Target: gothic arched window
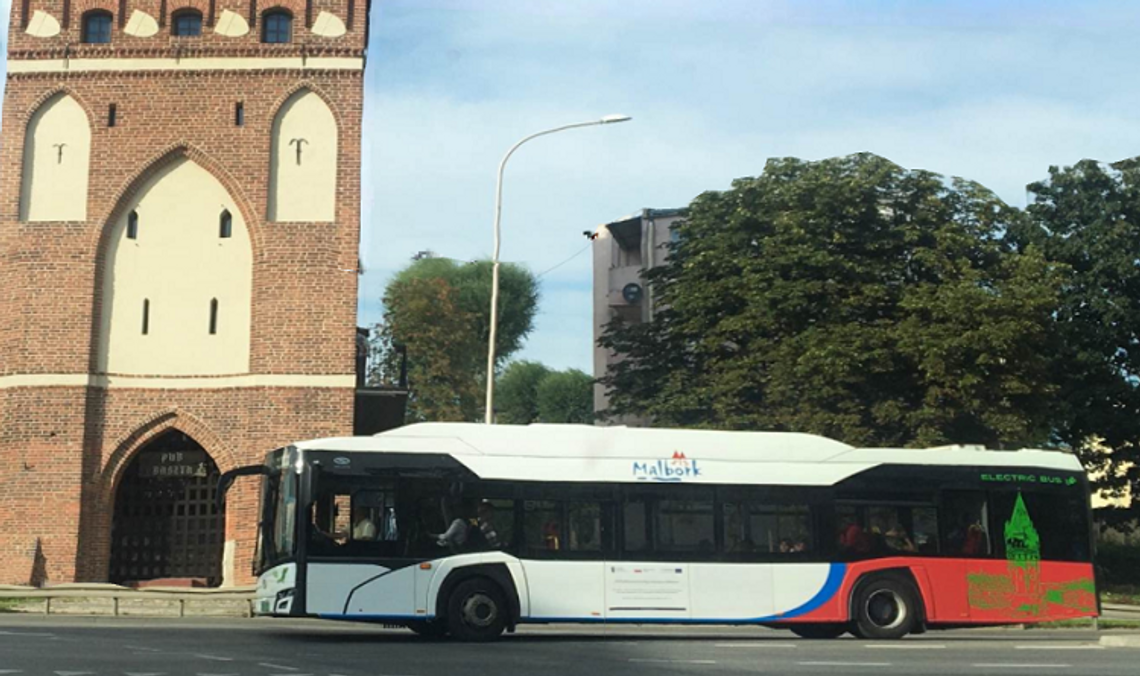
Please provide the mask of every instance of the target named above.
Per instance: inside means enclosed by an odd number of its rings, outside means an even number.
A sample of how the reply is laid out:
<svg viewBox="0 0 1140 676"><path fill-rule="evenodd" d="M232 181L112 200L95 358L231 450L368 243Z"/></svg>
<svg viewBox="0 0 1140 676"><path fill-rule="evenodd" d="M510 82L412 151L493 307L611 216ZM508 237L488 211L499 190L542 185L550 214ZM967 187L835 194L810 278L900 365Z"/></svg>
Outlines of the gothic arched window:
<svg viewBox="0 0 1140 676"><path fill-rule="evenodd" d="M219 223L219 238L230 238L232 235L232 216L228 210L223 210L220 216Z"/></svg>

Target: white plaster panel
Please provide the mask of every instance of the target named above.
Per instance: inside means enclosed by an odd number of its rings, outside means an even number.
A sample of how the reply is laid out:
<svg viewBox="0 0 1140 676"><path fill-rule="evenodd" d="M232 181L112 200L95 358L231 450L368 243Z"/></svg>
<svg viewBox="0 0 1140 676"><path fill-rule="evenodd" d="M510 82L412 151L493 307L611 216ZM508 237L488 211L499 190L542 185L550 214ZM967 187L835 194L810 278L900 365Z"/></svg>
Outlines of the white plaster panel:
<svg viewBox="0 0 1140 676"><path fill-rule="evenodd" d="M21 221L85 221L86 217L91 129L86 112L71 96L58 94L46 102L34 113L27 126L24 149L21 191Z"/></svg>
<svg viewBox="0 0 1140 676"><path fill-rule="evenodd" d="M312 33L319 36L329 38L336 38L345 35L347 31L344 22L337 16L325 11L321 11L318 15L311 30Z"/></svg>
<svg viewBox="0 0 1140 676"><path fill-rule="evenodd" d="M125 33L136 37L147 38L151 37L157 34L159 30L158 24L155 18L145 12L138 10L134 10L131 15L124 29Z"/></svg>
<svg viewBox="0 0 1140 676"><path fill-rule="evenodd" d="M215 25L214 32L225 37L239 37L247 35L251 29L245 18L238 14L229 10L224 10L221 13Z"/></svg>
<svg viewBox="0 0 1140 676"><path fill-rule="evenodd" d="M60 33L61 27L57 19L53 16L40 10L36 10L31 17L25 30L26 34L36 37L43 38L54 37Z"/></svg>
<svg viewBox="0 0 1140 676"><path fill-rule="evenodd" d="M82 58L60 59L10 59L7 63L8 72L14 74L65 72L140 72L163 71L237 71L260 70L363 70L364 60L359 57L228 57L176 58Z"/></svg>
<svg viewBox="0 0 1140 676"><path fill-rule="evenodd" d="M271 179L268 210L270 221L315 222L332 222L335 216L338 139L336 123L331 111L319 95L303 89L291 97L279 111L273 125L271 163Z"/></svg>
<svg viewBox="0 0 1140 676"><path fill-rule="evenodd" d="M104 373L177 376L239 374L249 371L252 246L241 213L227 191L214 177L193 161L182 159L155 174L131 199L111 227L102 291L103 312L98 369ZM232 215L232 237L219 238L219 218L224 209ZM210 300L216 298L219 302L217 334L209 334ZM132 209L139 213L138 238L127 238L127 222ZM149 334L142 335L143 299L149 299Z"/></svg>

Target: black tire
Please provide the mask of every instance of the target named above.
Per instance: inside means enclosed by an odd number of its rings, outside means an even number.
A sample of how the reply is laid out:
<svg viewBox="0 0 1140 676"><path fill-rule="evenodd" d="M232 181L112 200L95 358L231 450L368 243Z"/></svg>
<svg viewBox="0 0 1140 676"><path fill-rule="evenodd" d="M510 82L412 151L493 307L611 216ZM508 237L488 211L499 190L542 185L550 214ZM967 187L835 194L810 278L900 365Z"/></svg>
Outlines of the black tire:
<svg viewBox="0 0 1140 676"><path fill-rule="evenodd" d="M915 630L920 625L920 603L918 593L911 582L897 576L883 575L874 577L860 583L857 588L853 600L851 632L861 639L884 640L900 639Z"/></svg>
<svg viewBox="0 0 1140 676"><path fill-rule="evenodd" d="M809 624L797 624L789 625L788 628L796 635L805 639L834 639L839 637L848 632L848 625L839 623L811 623Z"/></svg>
<svg viewBox="0 0 1140 676"><path fill-rule="evenodd" d="M437 621L418 621L407 624L408 628L420 636L429 639L443 639L447 634L447 627L443 622Z"/></svg>
<svg viewBox="0 0 1140 676"><path fill-rule="evenodd" d="M497 639L506 627L508 609L503 592L496 583L486 578L478 577L460 582L452 592L448 600L446 624L450 635L457 640L471 642L483 642Z"/></svg>

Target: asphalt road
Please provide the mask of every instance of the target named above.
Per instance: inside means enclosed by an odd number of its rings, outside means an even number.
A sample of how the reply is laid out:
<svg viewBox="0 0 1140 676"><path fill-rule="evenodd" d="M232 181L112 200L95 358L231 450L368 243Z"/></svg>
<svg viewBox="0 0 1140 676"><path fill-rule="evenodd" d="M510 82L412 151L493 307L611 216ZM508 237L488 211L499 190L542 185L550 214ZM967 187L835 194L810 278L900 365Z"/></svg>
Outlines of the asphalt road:
<svg viewBox="0 0 1140 676"><path fill-rule="evenodd" d="M0 615L0 676L609 676L638 676L748 674L866 674L883 675L1032 674L1129 675L1140 674L1140 649L1099 647L1094 632L1044 630L1022 631L998 630L935 632L897 642L875 643L846 638L833 641L804 641L786 632L749 628L625 628L615 630L558 626L527 628L497 643L477 645L423 640L407 631L313 621L263 620L150 620L111 618L65 618Z"/></svg>

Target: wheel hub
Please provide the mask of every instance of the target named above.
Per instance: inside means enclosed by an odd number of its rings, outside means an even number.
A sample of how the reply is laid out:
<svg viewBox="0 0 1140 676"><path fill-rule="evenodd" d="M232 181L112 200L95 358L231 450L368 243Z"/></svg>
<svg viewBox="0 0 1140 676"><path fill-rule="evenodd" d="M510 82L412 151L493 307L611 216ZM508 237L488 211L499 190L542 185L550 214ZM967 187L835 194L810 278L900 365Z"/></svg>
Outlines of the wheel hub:
<svg viewBox="0 0 1140 676"><path fill-rule="evenodd" d="M894 629L901 625L907 618L907 607L905 601L894 591L887 589L882 589L874 592L869 596L866 602L865 615L870 622L880 629Z"/></svg>
<svg viewBox="0 0 1140 676"><path fill-rule="evenodd" d="M484 593L478 592L466 597L461 606L463 619L468 625L476 627L487 627L493 624L497 618L498 610L497 605L494 600Z"/></svg>

